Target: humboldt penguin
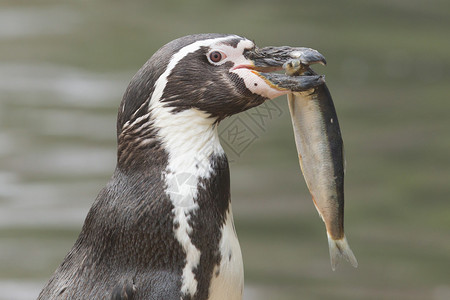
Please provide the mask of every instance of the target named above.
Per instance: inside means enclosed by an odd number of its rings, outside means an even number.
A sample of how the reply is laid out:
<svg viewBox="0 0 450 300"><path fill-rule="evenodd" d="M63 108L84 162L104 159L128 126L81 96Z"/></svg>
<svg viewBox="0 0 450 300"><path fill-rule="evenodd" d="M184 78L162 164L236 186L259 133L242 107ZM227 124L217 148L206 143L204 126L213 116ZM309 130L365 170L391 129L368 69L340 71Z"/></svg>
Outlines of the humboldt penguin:
<svg viewBox="0 0 450 300"><path fill-rule="evenodd" d="M226 34L196 34L176 39L159 49L143 66L132 79L119 106L117 122L117 166L111 179L98 195L89 212L76 242L39 295L39 299L107 299L230 300L242 299L244 278L241 251L234 227L230 196L230 176L227 158L220 144L217 127L223 119L261 104L265 101L293 91L307 90L323 84L323 77L318 75L292 77L272 71L280 70L285 62L296 56L305 65L325 60L318 52L308 48L272 47L259 48L250 40L239 36Z"/></svg>

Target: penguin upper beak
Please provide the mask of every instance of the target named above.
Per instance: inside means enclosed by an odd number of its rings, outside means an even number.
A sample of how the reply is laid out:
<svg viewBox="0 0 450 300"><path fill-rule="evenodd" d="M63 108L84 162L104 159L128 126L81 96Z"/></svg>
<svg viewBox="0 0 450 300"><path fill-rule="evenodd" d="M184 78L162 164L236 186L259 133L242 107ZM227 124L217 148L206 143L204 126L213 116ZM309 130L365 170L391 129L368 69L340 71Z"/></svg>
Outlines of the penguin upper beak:
<svg viewBox="0 0 450 300"><path fill-rule="evenodd" d="M316 50L309 48L282 46L280 47L271 47L257 48L250 50L245 54L246 58L253 62L252 68L256 74L266 81L272 88L284 91L288 90L294 92L298 92L310 89L319 86L325 82L324 76L310 72L304 73L308 70L310 65L318 63L326 66L326 61L323 55ZM304 72L294 75L302 75L300 76L289 76L290 74L272 73L284 69L288 73L290 73L285 64L292 61L296 61L300 63Z"/></svg>

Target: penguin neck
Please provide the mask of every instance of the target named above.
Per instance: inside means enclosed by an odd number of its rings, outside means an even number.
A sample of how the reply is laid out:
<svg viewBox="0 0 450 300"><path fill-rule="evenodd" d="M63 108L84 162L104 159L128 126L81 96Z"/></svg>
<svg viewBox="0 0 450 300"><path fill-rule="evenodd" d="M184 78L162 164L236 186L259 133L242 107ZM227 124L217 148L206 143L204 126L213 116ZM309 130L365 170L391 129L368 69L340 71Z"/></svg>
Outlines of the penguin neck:
<svg viewBox="0 0 450 300"><path fill-rule="evenodd" d="M205 182L213 176L221 181L220 177L228 177L228 163L219 139L217 129L217 122L207 114L194 108L177 112L172 112L165 106L154 106L149 113L138 118L131 122L127 122L119 135L118 158L118 169L127 174L136 175L136 173L146 174L155 178L162 178L167 187L166 192L175 206L195 206L195 202L199 189L204 188ZM226 183L220 183L218 193L223 189L229 190L229 178ZM217 188L212 185L208 188Z"/></svg>
<svg viewBox="0 0 450 300"><path fill-rule="evenodd" d="M194 109L185 110L180 112L173 113L166 107L153 107L150 112L137 118L132 121L126 122L118 136L118 166L124 169L130 168L130 165L138 165L142 166L149 162L153 164L159 163L154 159L158 157L157 152L164 152L167 156L167 163L170 171L185 172L194 172L191 170L201 167L213 155L225 155L219 139L217 131L217 122L207 114L201 111ZM204 168L208 169L206 165Z"/></svg>
<svg viewBox="0 0 450 300"><path fill-rule="evenodd" d="M158 135L162 141L162 146L167 154L167 165L163 173L167 187L166 191L175 207L182 207L188 210L192 210L197 208L198 191L205 188L205 182L213 176L219 176L217 161L226 156L221 146L217 131L217 126L214 121L206 114L200 111L193 109L189 109L173 114L155 114L155 119L154 126L158 128Z"/></svg>
<svg viewBox="0 0 450 300"><path fill-rule="evenodd" d="M158 136L161 140L162 146L168 155L167 173L180 174L184 173L205 178L209 177L212 171L211 166L211 158L214 156L223 156L224 152L219 139L217 131L217 126L214 119L210 118L206 113L193 109L189 109L171 115L162 114L156 115L154 121L154 125L158 130Z"/></svg>

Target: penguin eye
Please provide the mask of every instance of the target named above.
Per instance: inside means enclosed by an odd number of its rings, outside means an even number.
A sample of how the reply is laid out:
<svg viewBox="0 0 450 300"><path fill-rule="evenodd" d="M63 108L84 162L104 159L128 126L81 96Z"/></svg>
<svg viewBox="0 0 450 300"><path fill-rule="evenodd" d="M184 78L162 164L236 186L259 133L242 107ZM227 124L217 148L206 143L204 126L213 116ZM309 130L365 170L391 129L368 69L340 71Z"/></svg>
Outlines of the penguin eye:
<svg viewBox="0 0 450 300"><path fill-rule="evenodd" d="M219 51L213 51L211 52L210 52L208 57L211 63L217 63L226 58L226 56L223 52Z"/></svg>

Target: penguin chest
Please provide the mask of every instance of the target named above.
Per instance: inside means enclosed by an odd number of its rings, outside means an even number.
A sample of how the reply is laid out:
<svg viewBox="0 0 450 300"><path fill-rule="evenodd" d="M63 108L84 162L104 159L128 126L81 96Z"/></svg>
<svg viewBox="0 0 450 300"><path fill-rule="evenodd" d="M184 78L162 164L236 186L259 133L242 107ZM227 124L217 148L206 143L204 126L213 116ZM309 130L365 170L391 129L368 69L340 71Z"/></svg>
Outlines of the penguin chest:
<svg viewBox="0 0 450 300"><path fill-rule="evenodd" d="M235 231L232 213L230 208L224 225L222 228L222 235L219 246L221 257L220 264L216 266L213 273L209 290L209 300L241 300L244 286L244 276L242 256L238 239Z"/></svg>

